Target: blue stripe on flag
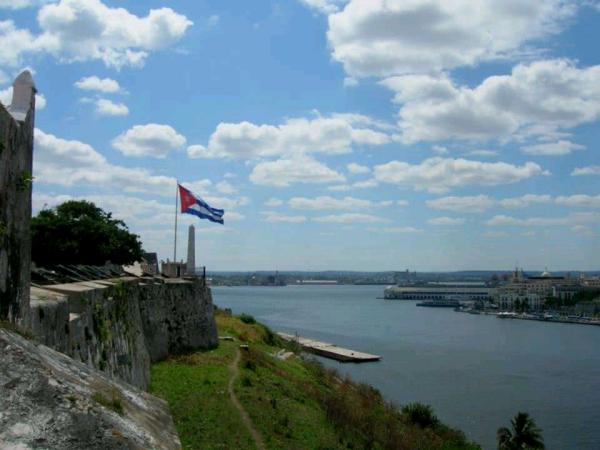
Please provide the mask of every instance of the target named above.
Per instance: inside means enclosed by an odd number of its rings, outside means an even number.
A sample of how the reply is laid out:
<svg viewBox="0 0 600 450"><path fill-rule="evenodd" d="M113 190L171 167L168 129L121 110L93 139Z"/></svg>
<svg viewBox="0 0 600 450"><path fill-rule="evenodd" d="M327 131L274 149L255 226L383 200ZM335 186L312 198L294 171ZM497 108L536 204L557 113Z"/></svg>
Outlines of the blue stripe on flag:
<svg viewBox="0 0 600 450"><path fill-rule="evenodd" d="M220 216L215 214L215 215L210 214L212 215L205 214L197 210L190 208L189 208L184 212L186 213L195 215L203 219L206 219L212 222L223 224L224 224L224 221L222 217L222 213Z"/></svg>

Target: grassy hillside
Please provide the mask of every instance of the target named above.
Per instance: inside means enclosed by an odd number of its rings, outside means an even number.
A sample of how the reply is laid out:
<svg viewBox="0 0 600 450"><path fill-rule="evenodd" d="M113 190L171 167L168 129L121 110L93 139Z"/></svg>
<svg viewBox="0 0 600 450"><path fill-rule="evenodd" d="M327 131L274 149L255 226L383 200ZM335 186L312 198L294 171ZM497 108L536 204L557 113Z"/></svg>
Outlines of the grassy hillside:
<svg viewBox="0 0 600 450"><path fill-rule="evenodd" d="M286 360L279 359L273 355L284 347L291 351L296 350L282 342L261 324L245 323L238 318L219 312L216 317L220 336L233 336L235 341L221 341L219 349L173 357L152 367L151 392L168 400L184 449L254 449L263 446L268 449L446 449L476 449L480 447L466 441L462 433L439 423L429 408L419 405L409 405L401 410L386 402L375 388L346 379L334 371L299 357L297 353ZM240 348L240 344L247 344L248 348ZM241 410L236 407L236 400L241 406ZM244 317L246 322L251 322L250 318Z"/></svg>

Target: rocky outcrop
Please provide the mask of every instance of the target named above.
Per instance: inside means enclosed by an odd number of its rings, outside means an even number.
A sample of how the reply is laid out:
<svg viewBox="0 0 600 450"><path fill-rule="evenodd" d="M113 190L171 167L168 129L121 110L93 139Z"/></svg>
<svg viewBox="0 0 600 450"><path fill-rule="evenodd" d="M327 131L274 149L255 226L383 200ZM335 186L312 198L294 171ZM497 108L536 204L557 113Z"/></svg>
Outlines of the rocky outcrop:
<svg viewBox="0 0 600 450"><path fill-rule="evenodd" d="M133 277L63 284L32 288L28 330L42 343L104 372L146 390L149 382L150 363L164 359L167 355L187 351L215 347L218 341L210 289L197 279L183 280L179 279L167 280L156 278L137 279Z"/></svg>
<svg viewBox="0 0 600 450"><path fill-rule="evenodd" d="M112 379L107 375L52 349L29 341L13 332L0 328L0 423L0 449L47 449L54 448L79 450L146 449L177 449L182 448L166 403L126 383Z"/></svg>

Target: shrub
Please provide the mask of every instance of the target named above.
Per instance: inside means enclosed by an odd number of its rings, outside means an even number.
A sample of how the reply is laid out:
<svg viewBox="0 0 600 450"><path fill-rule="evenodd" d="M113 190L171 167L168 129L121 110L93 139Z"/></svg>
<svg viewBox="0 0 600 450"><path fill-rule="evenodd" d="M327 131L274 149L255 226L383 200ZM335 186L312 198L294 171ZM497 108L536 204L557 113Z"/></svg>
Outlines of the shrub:
<svg viewBox="0 0 600 450"><path fill-rule="evenodd" d="M255 318L252 316L247 314L243 314L240 316L240 320L244 323L249 324L255 324L256 322Z"/></svg>
<svg viewBox="0 0 600 450"><path fill-rule="evenodd" d="M405 414L410 422L423 428L430 427L435 427L439 424L439 420L436 415L435 415L431 406L416 402L404 406L402 409L402 413Z"/></svg>

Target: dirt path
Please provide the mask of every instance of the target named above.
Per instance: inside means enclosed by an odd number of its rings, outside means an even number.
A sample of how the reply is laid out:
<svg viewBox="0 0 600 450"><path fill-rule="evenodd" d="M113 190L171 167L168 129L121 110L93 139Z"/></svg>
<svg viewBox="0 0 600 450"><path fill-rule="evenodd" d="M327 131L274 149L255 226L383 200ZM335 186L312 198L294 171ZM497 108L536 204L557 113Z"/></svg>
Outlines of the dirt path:
<svg viewBox="0 0 600 450"><path fill-rule="evenodd" d="M239 412L243 422L248 430L251 434L255 442L257 449L261 450L265 450L264 443L262 437L254 425L248 414L239 401L236 395L235 396L234 385L236 380L239 375L239 363L241 358L241 354L239 348L237 348L234 360L230 366L230 369L232 373L228 386L228 390L231 402Z"/></svg>

